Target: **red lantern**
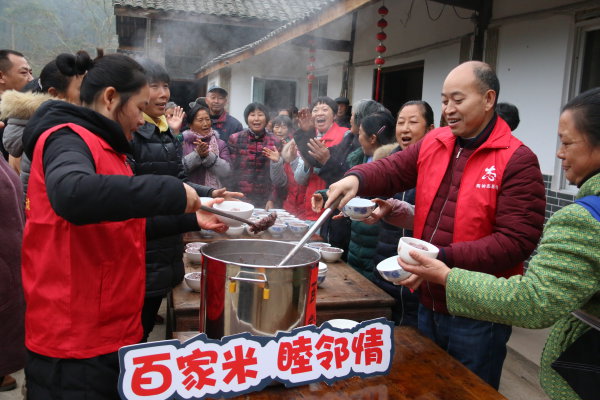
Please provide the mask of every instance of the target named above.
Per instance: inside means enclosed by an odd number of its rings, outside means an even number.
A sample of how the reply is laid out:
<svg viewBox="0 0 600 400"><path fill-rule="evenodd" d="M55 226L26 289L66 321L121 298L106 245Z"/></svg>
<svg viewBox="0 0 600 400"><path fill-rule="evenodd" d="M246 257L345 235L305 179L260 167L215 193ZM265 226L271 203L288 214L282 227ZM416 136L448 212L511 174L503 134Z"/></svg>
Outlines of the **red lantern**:
<svg viewBox="0 0 600 400"><path fill-rule="evenodd" d="M377 72L375 94L375 100L379 101L380 88L381 76L381 66L385 64L385 60L382 55L382 54L386 52L386 46L382 42L387 39L387 34L383 31L388 25L388 23L384 17L388 14L389 10L383 5L378 8L378 13L381 17L377 22L377 26L381 29L376 35L376 37L379 42L375 50L379 55L375 58L374 62L377 67Z"/></svg>

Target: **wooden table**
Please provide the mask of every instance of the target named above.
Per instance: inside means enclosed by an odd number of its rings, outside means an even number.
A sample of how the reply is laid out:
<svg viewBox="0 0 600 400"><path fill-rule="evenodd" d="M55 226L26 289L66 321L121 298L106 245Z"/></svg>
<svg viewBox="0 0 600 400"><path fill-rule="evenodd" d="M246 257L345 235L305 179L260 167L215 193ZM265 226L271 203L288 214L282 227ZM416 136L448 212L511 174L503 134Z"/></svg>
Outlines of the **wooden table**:
<svg viewBox="0 0 600 400"><path fill-rule="evenodd" d="M377 400L498 400L507 399L435 344L412 328L406 327L396 327L394 332L395 350L391 371L388 375L364 378L355 377L339 381L330 386L324 383L316 383L287 389L283 386L275 385L262 390L234 398L250 400L291 400L300 399L305 400L370 399ZM195 332L176 332L174 338L184 341L194 336Z"/></svg>
<svg viewBox="0 0 600 400"><path fill-rule="evenodd" d="M329 319L342 318L362 321L380 317L391 319L392 307L396 300L343 261L328 264L328 271L326 279L318 289L317 294L317 325ZM199 316L200 294L189 289L185 282L174 288L168 299L167 322L167 338L174 331L197 331L199 327ZM200 271L200 264L190 264L184 256L184 261L186 272Z"/></svg>

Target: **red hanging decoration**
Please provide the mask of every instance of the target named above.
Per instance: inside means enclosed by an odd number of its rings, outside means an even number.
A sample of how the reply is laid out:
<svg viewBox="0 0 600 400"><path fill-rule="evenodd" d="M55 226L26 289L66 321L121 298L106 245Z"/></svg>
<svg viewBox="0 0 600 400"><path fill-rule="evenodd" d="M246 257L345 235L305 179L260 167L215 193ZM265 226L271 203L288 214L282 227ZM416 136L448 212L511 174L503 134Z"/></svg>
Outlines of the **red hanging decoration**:
<svg viewBox="0 0 600 400"><path fill-rule="evenodd" d="M377 67L376 83L375 92L375 101L379 101L380 95L381 73L381 68L385 61L382 54L386 52L386 47L383 43L384 40L387 39L387 34L383 31L388 25L387 21L384 17L388 14L389 10L383 4L377 11L381 18L377 22L377 26L381 30L376 34L376 38L379 42L376 48L376 52L380 54L375 58L374 62Z"/></svg>
<svg viewBox="0 0 600 400"><path fill-rule="evenodd" d="M311 39L308 43L309 45L309 55L307 69L308 93L308 105L310 106L312 103L312 88L315 77L314 73L315 69L314 63L316 60L315 55L316 51L314 45L315 47L315 41Z"/></svg>

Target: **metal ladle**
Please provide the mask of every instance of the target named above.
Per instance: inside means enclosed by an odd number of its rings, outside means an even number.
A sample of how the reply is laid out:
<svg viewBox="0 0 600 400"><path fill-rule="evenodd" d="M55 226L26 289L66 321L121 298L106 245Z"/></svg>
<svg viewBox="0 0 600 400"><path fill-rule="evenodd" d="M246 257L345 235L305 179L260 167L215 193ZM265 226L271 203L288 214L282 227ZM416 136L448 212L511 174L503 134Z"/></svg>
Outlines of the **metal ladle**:
<svg viewBox="0 0 600 400"><path fill-rule="evenodd" d="M310 238L314 233L330 216L335 210L339 204L343 196L339 195L321 215L300 240L296 245L283 259L276 267L281 267L293 257L304 245Z"/></svg>

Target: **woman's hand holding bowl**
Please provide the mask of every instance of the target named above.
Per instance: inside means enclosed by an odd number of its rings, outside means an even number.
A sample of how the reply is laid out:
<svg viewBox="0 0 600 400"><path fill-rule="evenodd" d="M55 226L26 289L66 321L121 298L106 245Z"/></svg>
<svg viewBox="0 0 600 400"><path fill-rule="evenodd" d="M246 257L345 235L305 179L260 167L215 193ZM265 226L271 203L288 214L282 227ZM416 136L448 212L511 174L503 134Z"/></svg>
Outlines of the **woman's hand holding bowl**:
<svg viewBox="0 0 600 400"><path fill-rule="evenodd" d="M420 264L411 264L404 262L399 256L398 261L403 269L413 274L414 275L400 283L412 289L417 289L423 279L433 283L439 284L445 286L450 269L446 264L439 260L423 255L416 251L410 251L409 255ZM415 282L417 278L419 281L417 286Z"/></svg>

